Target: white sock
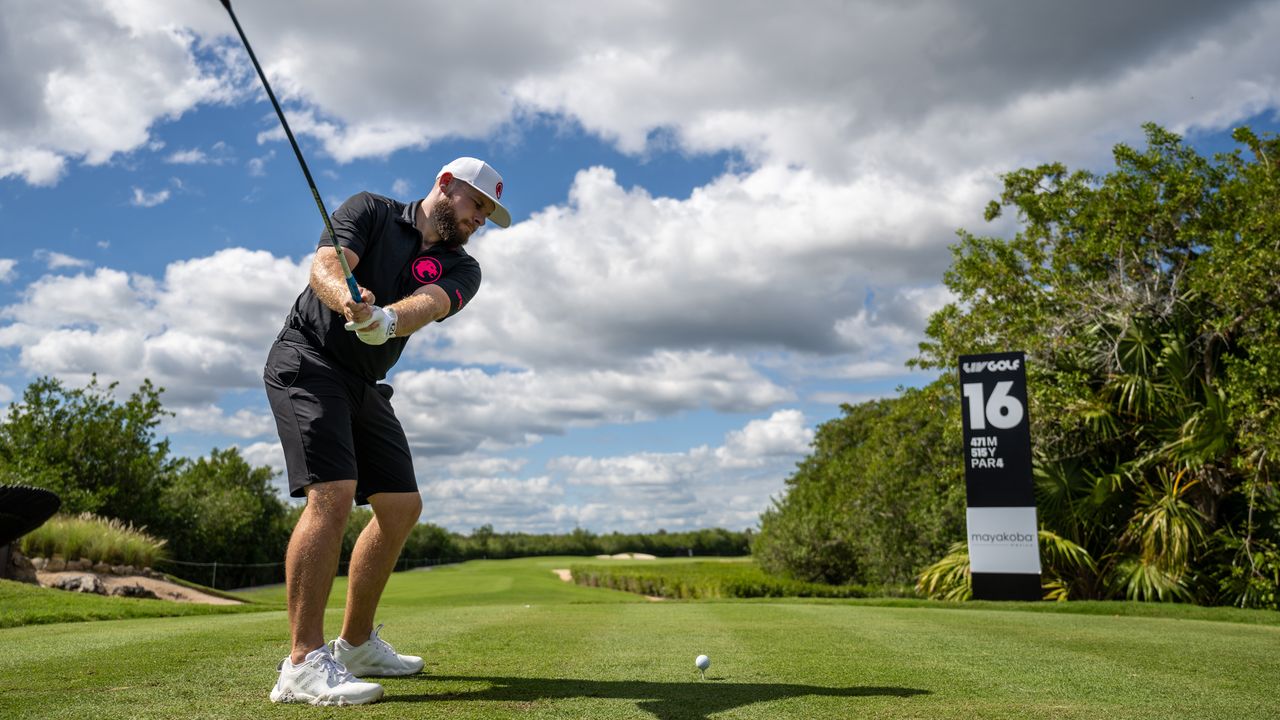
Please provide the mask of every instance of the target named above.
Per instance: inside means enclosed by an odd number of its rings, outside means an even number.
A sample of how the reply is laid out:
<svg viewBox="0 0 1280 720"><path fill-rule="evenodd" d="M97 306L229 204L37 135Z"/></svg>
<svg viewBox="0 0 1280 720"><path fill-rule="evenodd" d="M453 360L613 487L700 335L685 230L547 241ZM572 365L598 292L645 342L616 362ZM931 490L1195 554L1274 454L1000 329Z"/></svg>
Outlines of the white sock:
<svg viewBox="0 0 1280 720"><path fill-rule="evenodd" d="M328 653L328 649L326 645L323 645L318 648L308 653L304 658L303 663L295 665L290 661L291 667L296 668L315 659L316 656L321 653Z"/></svg>

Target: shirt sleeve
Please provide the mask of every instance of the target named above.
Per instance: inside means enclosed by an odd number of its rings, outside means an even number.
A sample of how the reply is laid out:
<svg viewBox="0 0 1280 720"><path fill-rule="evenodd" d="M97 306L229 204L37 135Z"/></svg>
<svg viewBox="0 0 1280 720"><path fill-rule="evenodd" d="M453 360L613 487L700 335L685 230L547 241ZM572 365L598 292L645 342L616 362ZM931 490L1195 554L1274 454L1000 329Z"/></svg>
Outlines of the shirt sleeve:
<svg viewBox="0 0 1280 720"><path fill-rule="evenodd" d="M377 207L371 195L365 191L350 197L332 214L331 221L339 245L349 249L362 258L367 250L366 243L374 235L371 231L377 218ZM322 228L317 248L331 247L332 243L327 228Z"/></svg>
<svg viewBox="0 0 1280 720"><path fill-rule="evenodd" d="M436 321L441 322L462 310L477 293L481 282L481 272L479 264L472 257L467 257L465 261L455 266L436 284L449 296L450 310L448 314Z"/></svg>

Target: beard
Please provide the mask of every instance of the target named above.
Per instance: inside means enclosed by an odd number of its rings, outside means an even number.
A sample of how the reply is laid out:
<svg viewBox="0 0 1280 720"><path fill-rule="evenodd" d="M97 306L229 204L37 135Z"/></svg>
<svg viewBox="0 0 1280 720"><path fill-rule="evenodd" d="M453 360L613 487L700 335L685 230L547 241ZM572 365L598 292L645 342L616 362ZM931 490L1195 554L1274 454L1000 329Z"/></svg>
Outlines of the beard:
<svg viewBox="0 0 1280 720"><path fill-rule="evenodd" d="M448 198L442 196L432 205L429 217L441 239L441 242L448 246L461 246L466 244L470 236L469 232L460 227L456 214Z"/></svg>

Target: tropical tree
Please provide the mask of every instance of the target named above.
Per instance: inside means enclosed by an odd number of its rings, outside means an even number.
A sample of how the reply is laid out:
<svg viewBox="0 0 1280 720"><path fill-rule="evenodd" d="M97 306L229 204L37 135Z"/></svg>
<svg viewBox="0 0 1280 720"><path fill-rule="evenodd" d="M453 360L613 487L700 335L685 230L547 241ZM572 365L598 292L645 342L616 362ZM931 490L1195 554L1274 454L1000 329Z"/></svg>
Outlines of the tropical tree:
<svg viewBox="0 0 1280 720"><path fill-rule="evenodd" d="M958 354L1010 349L1027 351L1037 500L1043 529L1083 549L1089 559L1061 578L1059 591L1073 597L1120 597L1276 606L1280 499L1274 479L1280 440L1280 218L1280 141L1239 129L1233 136L1245 149L1207 160L1167 130L1147 125L1147 149L1139 151L1120 144L1115 150L1116 169L1103 177L1053 164L1007 174L1000 199L987 207L989 221L1012 207L1021 224L1014 238L980 237L962 231L946 281L957 300L932 316L917 366L949 370Z"/></svg>

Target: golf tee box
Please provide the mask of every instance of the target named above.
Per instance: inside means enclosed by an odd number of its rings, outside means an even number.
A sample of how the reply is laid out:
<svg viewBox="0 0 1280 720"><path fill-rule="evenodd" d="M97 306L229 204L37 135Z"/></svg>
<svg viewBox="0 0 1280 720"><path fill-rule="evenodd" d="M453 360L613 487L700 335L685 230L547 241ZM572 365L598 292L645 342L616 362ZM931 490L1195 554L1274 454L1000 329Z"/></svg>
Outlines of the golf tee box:
<svg viewBox="0 0 1280 720"><path fill-rule="evenodd" d="M1038 600L1042 598L1037 523L1031 467L1031 452L1024 352L1001 353L960 356L959 374L962 392L962 413L967 511L967 531L973 599L989 600Z"/></svg>

